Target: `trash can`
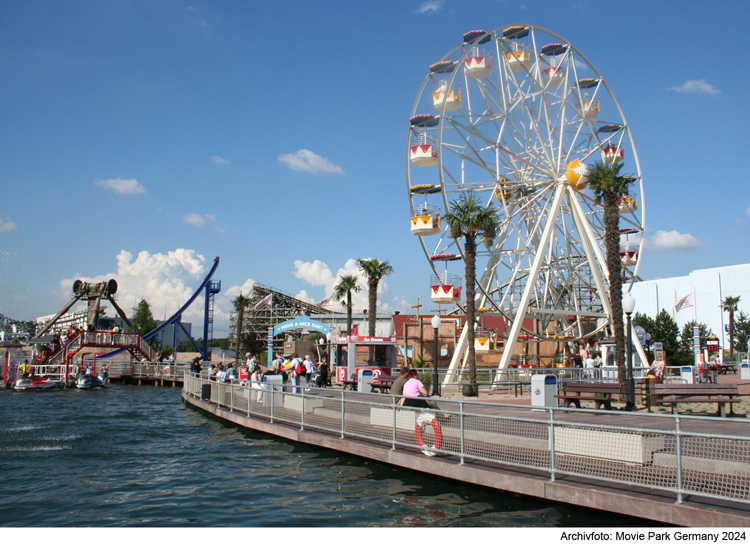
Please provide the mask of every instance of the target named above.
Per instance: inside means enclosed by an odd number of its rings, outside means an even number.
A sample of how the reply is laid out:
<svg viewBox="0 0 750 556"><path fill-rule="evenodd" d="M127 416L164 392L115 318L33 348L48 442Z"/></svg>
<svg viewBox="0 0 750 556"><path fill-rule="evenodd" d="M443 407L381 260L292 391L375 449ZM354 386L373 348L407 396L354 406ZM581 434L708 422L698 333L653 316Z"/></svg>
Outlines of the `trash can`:
<svg viewBox="0 0 750 556"><path fill-rule="evenodd" d="M283 377L280 375L267 375L263 377L262 387L264 391L262 399L264 407L279 406L283 405ZM272 390L275 394L270 394Z"/></svg>
<svg viewBox="0 0 750 556"><path fill-rule="evenodd" d="M741 363L740 366L740 379L743 380L750 380L750 364L746 363Z"/></svg>
<svg viewBox="0 0 750 556"><path fill-rule="evenodd" d="M210 401L211 397L211 386L213 386L209 383L206 383L201 385L201 400L204 401Z"/></svg>
<svg viewBox="0 0 750 556"><path fill-rule="evenodd" d="M557 393L557 376L552 374L536 374L531 377L531 405L537 407L555 407L558 405L556 397Z"/></svg>
<svg viewBox="0 0 750 556"><path fill-rule="evenodd" d="M689 384L694 384L694 367L690 366L681 366L681 372L680 376L682 383Z"/></svg>
<svg viewBox="0 0 750 556"><path fill-rule="evenodd" d="M357 391L362 392L369 393L373 391L371 386L374 380L374 375L373 370L369 369L360 369L358 372L358 384Z"/></svg>

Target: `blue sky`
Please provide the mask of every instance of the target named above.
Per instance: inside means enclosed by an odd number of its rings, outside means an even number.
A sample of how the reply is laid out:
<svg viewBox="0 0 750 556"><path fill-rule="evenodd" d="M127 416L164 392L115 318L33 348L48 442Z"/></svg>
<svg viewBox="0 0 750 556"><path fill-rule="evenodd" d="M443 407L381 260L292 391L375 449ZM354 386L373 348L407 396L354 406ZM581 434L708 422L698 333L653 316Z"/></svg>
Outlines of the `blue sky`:
<svg viewBox="0 0 750 556"><path fill-rule="evenodd" d="M410 311L418 296L429 312L429 269L417 240L409 233L405 157L411 109L430 65L459 44L465 31L525 23L552 30L576 46L606 79L626 115L639 154L645 189L647 247L639 273L645 279L683 275L694 269L750 262L750 196L739 173L746 159L750 73L743 69L750 9L744 2L680 3L634 1L629 3L474 0L351 2L109 1L0 1L0 278L0 314L24 320L55 312L68 300L73 279L118 279L120 304L128 311L140 297L150 301L158 318L173 311L198 285L215 256L220 256L216 336L226 334L230 298L256 281L317 302L329 295L338 274L354 270L356 257L389 259L396 272L386 279L380 296L383 311ZM364 291L355 307L366 308Z"/></svg>

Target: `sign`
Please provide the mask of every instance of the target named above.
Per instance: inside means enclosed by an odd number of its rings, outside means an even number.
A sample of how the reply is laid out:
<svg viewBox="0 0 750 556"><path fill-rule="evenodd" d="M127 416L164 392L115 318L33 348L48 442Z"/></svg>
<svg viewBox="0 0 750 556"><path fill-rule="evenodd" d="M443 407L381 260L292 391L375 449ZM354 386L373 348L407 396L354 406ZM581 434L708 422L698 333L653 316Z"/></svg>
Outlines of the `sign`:
<svg viewBox="0 0 750 556"><path fill-rule="evenodd" d="M661 342L654 342L653 346L653 350L656 351L662 351L663 349L663 343Z"/></svg>
<svg viewBox="0 0 750 556"><path fill-rule="evenodd" d="M719 340L713 335L708 338L706 345L708 351L710 352L714 352L719 351Z"/></svg>

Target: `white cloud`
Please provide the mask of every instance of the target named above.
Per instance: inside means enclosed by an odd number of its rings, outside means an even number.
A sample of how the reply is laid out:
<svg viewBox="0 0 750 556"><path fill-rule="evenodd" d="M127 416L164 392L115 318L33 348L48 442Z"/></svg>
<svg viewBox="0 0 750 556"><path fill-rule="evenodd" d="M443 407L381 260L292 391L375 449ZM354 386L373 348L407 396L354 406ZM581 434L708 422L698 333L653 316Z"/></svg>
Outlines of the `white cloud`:
<svg viewBox="0 0 750 556"><path fill-rule="evenodd" d="M293 276L312 286L322 286L325 292L324 298L330 297L339 278L344 275L354 275L358 277L358 284L362 290L358 293L352 292L352 301L356 312L367 309L369 304L368 297L367 280L354 259L348 259L345 264L334 273L330 269L326 263L318 260L307 262L299 260L294 261L295 269ZM378 293L378 312L386 314L391 313L396 310L404 312L409 309L409 304L405 300L394 297L387 283L387 279L382 279L379 284ZM314 303L322 300L312 300L306 290L301 290L296 296ZM334 305L334 310L344 312L346 310L343 303L337 302Z"/></svg>
<svg viewBox="0 0 750 556"><path fill-rule="evenodd" d="M8 218L4 220L0 217L0 233L5 233L14 231L17 229L17 225L13 221Z"/></svg>
<svg viewBox="0 0 750 556"><path fill-rule="evenodd" d="M136 256L122 249L117 256L117 268L114 272L92 277L79 276L61 280L60 287L64 297L69 297L75 279L96 283L113 279L118 282L117 303L128 316L132 316L132 308L142 299L148 300L155 318L160 319L173 315L192 295L200 285L209 268L204 257L191 250L179 248L166 254L143 251ZM194 335L202 335L203 299L201 295L184 315L186 322L194 322ZM229 318L218 307L214 318ZM114 308L108 306L107 311L108 316L114 316Z"/></svg>
<svg viewBox="0 0 750 556"><path fill-rule="evenodd" d="M721 92L703 78L698 80L687 80L682 85L668 88L669 90L684 94L707 95L715 95Z"/></svg>
<svg viewBox="0 0 750 556"><path fill-rule="evenodd" d="M416 11L416 13L435 13L441 10L444 4L444 0L432 0L422 3Z"/></svg>
<svg viewBox="0 0 750 556"><path fill-rule="evenodd" d="M677 231L667 231L659 230L652 236L646 239L646 247L653 250L672 251L695 251L703 246L702 242L689 233L681 233Z"/></svg>
<svg viewBox="0 0 750 556"><path fill-rule="evenodd" d="M745 208L745 212L750 218L750 205L747 205Z"/></svg>
<svg viewBox="0 0 750 556"><path fill-rule="evenodd" d="M94 183L105 189L110 189L119 194L128 195L142 194L146 192L144 186L134 179L127 179L115 178L117 179L95 180Z"/></svg>
<svg viewBox="0 0 750 556"><path fill-rule="evenodd" d="M230 161L219 156L212 156L210 160L216 164L230 164Z"/></svg>
<svg viewBox="0 0 750 556"><path fill-rule="evenodd" d="M278 155L277 160L294 170L315 173L336 173L343 174L343 169L333 164L326 158L320 156L307 149L300 149L294 153Z"/></svg>
<svg viewBox="0 0 750 556"><path fill-rule="evenodd" d="M200 227L209 224L212 229L220 233L224 233L225 229L219 227L213 224L215 218L215 214L210 214L200 215L196 213L190 213L182 216L182 221L188 224L193 226Z"/></svg>

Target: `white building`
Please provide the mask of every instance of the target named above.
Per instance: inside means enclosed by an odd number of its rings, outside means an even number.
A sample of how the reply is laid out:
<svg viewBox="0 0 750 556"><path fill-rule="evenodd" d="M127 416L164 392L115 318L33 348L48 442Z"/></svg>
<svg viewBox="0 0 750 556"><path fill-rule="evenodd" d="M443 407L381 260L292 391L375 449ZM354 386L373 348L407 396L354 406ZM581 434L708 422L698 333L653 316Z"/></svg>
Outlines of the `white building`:
<svg viewBox="0 0 750 556"><path fill-rule="evenodd" d="M728 348L728 313L722 310L722 302L727 296L740 297L738 309L750 315L750 264L744 264L710 269L695 270L686 276L645 281L634 284L630 293L636 301L635 312L643 313L653 318L663 309L673 316L681 332L684 325L692 320L707 325L720 340L722 348Z"/></svg>

